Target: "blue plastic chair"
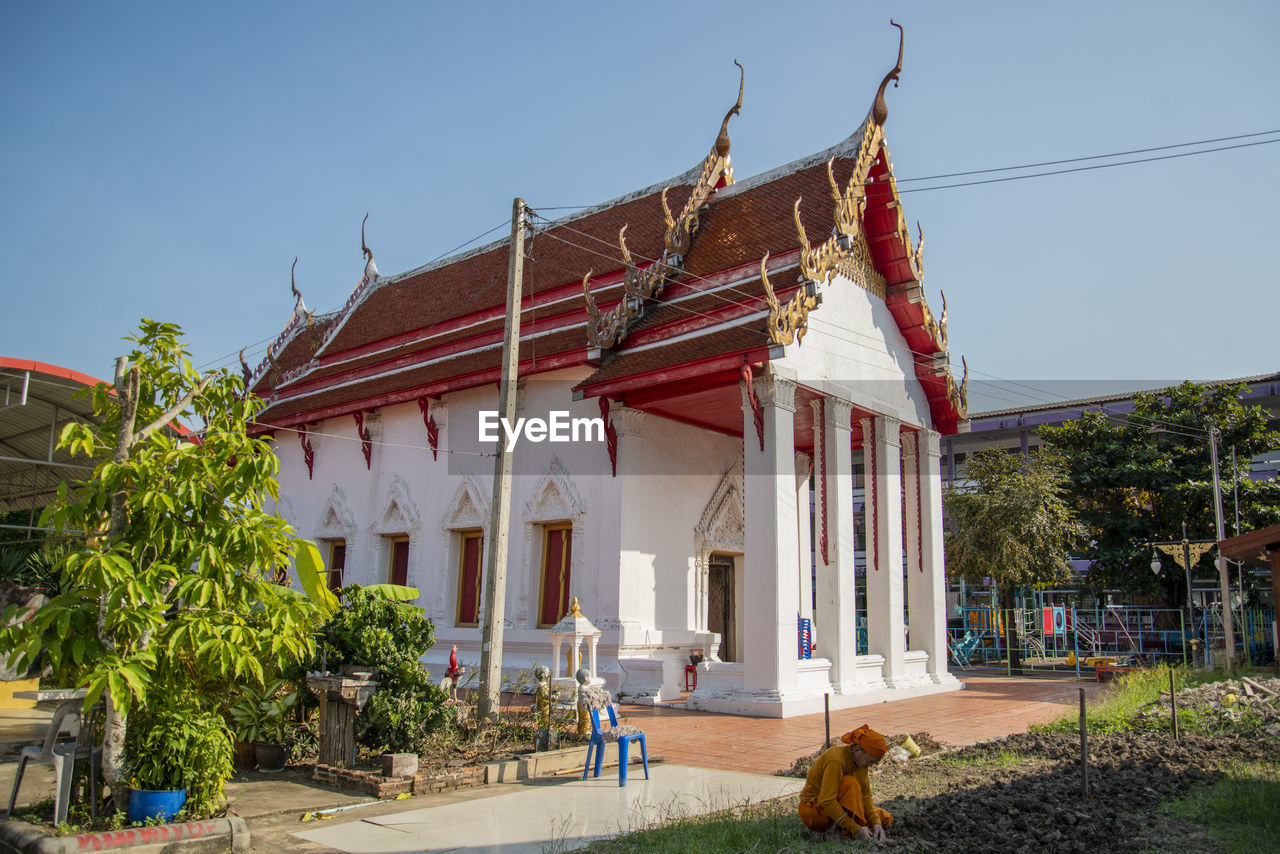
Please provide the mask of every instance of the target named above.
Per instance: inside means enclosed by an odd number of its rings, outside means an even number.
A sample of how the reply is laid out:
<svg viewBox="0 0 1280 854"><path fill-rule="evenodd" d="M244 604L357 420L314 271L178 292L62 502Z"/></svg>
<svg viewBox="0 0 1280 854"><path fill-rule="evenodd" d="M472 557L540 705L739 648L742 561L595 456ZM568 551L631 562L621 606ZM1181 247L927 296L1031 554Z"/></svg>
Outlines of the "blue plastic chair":
<svg viewBox="0 0 1280 854"><path fill-rule="evenodd" d="M649 779L646 742L644 733L634 727L620 728L613 705L609 704L607 709L611 727L607 732L602 730L599 709L589 709L592 728L584 772L582 780L586 780L591 769L594 755L594 777L599 777L602 769L606 741L617 741L619 756L619 787L626 787L630 742L638 741L641 749L645 778Z"/></svg>

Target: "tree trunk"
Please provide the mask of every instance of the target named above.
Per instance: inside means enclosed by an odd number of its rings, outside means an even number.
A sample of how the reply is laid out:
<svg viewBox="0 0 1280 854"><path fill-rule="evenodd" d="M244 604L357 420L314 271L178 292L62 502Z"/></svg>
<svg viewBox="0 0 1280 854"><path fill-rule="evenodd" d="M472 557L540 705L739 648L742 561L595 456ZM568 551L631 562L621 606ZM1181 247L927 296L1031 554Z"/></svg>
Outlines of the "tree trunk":
<svg viewBox="0 0 1280 854"><path fill-rule="evenodd" d="M1011 585L1001 585L999 589L999 596L1000 604L1003 614L1007 647L1010 663L1010 672L1014 675L1022 676L1020 641L1018 627L1019 616L1016 610L1015 587Z"/></svg>
<svg viewBox="0 0 1280 854"><path fill-rule="evenodd" d="M111 792L112 804L119 813L127 812L129 791L125 782L127 774L124 752L125 737L127 729L127 712L117 702L108 686L104 692L105 713L102 764L103 779ZM114 385L120 402L120 421L116 446L112 458L112 463L121 464L127 461L132 448L138 403L139 371L136 366L126 372L127 360L122 356L117 363ZM107 544L110 548L126 533L128 525L125 493L117 492L111 496ZM115 638L106 630L107 614L114 604L104 597L99 599L98 636L105 649L113 652L116 648Z"/></svg>

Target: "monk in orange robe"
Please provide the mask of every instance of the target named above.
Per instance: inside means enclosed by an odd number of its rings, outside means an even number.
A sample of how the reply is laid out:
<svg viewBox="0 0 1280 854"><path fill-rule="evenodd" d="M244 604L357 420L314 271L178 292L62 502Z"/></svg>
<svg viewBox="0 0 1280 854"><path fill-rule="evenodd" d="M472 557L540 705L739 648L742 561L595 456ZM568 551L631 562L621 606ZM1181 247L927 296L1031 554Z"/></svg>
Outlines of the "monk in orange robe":
<svg viewBox="0 0 1280 854"><path fill-rule="evenodd" d="M800 795L799 813L802 820L812 831L823 832L838 828L844 836L882 841L886 839L885 827L893 823L892 815L875 806L868 777L868 769L878 762L887 750L887 743L881 734L864 725L840 737L842 743L825 750L811 767Z"/></svg>

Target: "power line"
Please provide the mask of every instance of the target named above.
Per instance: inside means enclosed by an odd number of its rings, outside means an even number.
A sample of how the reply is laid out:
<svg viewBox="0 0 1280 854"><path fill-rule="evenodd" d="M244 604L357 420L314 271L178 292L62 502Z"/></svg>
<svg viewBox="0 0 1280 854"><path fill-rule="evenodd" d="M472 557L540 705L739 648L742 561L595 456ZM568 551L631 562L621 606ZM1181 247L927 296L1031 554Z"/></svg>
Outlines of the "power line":
<svg viewBox="0 0 1280 854"><path fill-rule="evenodd" d="M1279 138L1194 151L1172 154L1113 163L1099 164L1000 178L996 178L927 187L900 189L899 194L966 187L988 184L1001 183L1034 178L1118 167L1180 158L1204 154L1271 144L1280 142ZM870 188L878 185L869 185L869 195L872 191Z"/></svg>
<svg viewBox="0 0 1280 854"><path fill-rule="evenodd" d="M916 178L908 178L894 179L899 183L926 181L1035 168L1133 155L1200 145L1206 145L1280 133L1280 129L1175 144L1158 146L1111 153L1077 157L1012 166L940 174Z"/></svg>
<svg viewBox="0 0 1280 854"><path fill-rule="evenodd" d="M1091 155L1018 165L972 170L918 177L894 178L896 184L911 183L974 175L989 174L1073 163L1079 163L1165 150L1280 134L1278 129L1124 151L1105 154ZM1236 145L1230 145L1150 158L1141 158L1112 163L986 180L922 187L900 189L899 194L922 192L1020 180L1121 166L1125 166L1275 143L1280 139L1270 139ZM552 206L540 206L540 210L581 210L595 205L556 205ZM863 185L872 193L877 192L882 184L868 183Z"/></svg>
<svg viewBox="0 0 1280 854"><path fill-rule="evenodd" d="M503 222L468 240L432 259L422 266L428 266L459 251L464 248L479 241L508 224ZM198 369L202 371L212 368L220 368L232 366L238 361L240 350L203 363ZM276 333L242 348L251 356L255 356L265 351L265 346L277 338L280 333ZM341 306L320 314L322 315L336 312L341 310Z"/></svg>
<svg viewBox="0 0 1280 854"><path fill-rule="evenodd" d="M1017 386L1049 397L1040 397L1041 402L1048 403L1064 402L1069 399L1040 388L1016 381L1003 378L975 369L972 373L990 377L994 380ZM1153 418L1133 415L1122 416L1102 411L1102 416L1116 423L1128 424L1130 419L1139 419L1172 433L1180 432L1168 428L1186 426ZM693 288L691 281L680 282L701 293L716 297L729 304L739 307L750 308L759 302L758 298L733 287L716 286L742 295L751 301L750 305L730 299L718 293L703 288ZM830 327L840 332L869 339L876 344L883 344L879 339L862 331L842 326L819 317L815 314L810 316L811 323ZM565 239L553 234L547 229L542 232L553 239L587 252L617 263L616 258ZM548 222L550 226L567 230L606 245L612 248L612 244L600 238L573 228L564 223L556 224L546 220L534 211L534 215ZM715 320L709 316L695 310L685 308L677 303L663 302L658 305L682 309L691 314L698 315L710 320ZM879 347L859 341L846 339L849 343L869 349L879 354L884 352ZM910 348L906 349L917 359L932 358L932 354L925 354ZM688 278L714 284L703 277L690 274ZM1180 434L1193 438L1203 438L1209 434L1205 430L1203 436L1186 433ZM633 252L632 256L643 260L652 260ZM875 363L854 359L852 360L869 366ZM571 272L554 265L550 265L567 274Z"/></svg>

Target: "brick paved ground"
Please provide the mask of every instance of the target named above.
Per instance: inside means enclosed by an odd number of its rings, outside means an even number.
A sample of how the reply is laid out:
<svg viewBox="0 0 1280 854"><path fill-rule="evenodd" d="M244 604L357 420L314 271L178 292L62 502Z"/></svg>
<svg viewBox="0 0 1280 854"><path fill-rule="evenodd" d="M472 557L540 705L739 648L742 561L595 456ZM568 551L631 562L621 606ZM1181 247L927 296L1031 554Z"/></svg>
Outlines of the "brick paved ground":
<svg viewBox="0 0 1280 854"><path fill-rule="evenodd" d="M936 741L961 746L1002 735L1025 732L1031 724L1045 723L1077 707L1081 687L1090 695L1104 687L1091 680L1028 678L963 674L964 690L831 712L832 738L865 722L885 734L928 732ZM626 705L621 709L628 722L643 728L650 755L657 754L676 764L767 774L790 767L794 760L817 749L824 739L824 716L820 714L784 719L749 718L659 707Z"/></svg>

